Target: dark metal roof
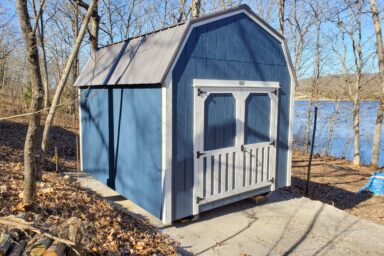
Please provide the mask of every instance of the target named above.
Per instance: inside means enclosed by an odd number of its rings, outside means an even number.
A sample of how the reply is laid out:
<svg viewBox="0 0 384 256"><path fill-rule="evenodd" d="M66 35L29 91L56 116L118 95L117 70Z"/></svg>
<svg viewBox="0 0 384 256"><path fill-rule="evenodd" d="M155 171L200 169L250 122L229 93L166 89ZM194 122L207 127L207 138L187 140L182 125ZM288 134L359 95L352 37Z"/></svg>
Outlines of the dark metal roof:
<svg viewBox="0 0 384 256"><path fill-rule="evenodd" d="M161 84L165 72L175 53L182 38L187 25L186 23L168 28L155 33L148 34L105 47L99 49L91 54L83 70L75 83L75 86L88 86L123 85L156 84Z"/></svg>
<svg viewBox="0 0 384 256"><path fill-rule="evenodd" d="M175 58L189 29L193 24L210 19L239 11L244 10L251 14L256 19L270 30L274 35L283 40L283 36L255 14L248 5L240 5L233 8L203 16L185 23L180 23L171 27L156 31L103 47L92 53L87 62L83 70L76 81L74 86L103 86L124 85L163 84L167 75L171 68Z"/></svg>

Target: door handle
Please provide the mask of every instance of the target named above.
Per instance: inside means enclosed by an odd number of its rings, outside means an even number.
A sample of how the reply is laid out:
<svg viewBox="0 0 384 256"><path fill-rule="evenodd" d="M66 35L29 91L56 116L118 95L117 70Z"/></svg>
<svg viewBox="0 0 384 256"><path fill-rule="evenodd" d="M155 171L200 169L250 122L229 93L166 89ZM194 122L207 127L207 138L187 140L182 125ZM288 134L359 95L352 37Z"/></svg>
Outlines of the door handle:
<svg viewBox="0 0 384 256"><path fill-rule="evenodd" d="M241 145L241 151L243 152L247 152L247 151L244 145Z"/></svg>

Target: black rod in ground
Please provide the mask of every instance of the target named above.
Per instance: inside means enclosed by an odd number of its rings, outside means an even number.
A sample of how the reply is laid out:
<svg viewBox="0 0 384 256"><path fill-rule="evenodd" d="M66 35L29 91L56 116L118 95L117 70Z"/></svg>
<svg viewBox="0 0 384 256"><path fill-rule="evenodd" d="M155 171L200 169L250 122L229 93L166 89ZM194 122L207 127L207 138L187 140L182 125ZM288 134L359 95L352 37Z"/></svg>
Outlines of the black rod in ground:
<svg viewBox="0 0 384 256"><path fill-rule="evenodd" d="M318 107L315 107L314 116L314 123L312 137L310 155L308 165L307 178L305 191L305 195L307 195L308 194L309 186L311 171L311 167L312 163L313 153L315 142L316 129L317 121L317 117Z"/></svg>

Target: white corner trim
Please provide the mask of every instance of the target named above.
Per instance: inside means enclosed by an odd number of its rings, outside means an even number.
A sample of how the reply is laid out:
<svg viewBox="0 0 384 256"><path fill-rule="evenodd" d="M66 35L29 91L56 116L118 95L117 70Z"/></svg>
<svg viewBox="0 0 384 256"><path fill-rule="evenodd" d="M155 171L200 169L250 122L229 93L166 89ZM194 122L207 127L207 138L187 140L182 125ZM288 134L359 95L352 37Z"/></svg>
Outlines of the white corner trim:
<svg viewBox="0 0 384 256"><path fill-rule="evenodd" d="M291 176L292 160L292 156L293 144L292 146L293 138L293 130L294 108L294 98L296 86L298 86L298 82L295 71L292 64L287 45L285 39L282 44L283 52L284 53L287 64L288 69L290 76L290 97L289 101L290 105L289 112L288 139L288 149L287 162L286 179L285 186L290 186L291 184Z"/></svg>
<svg viewBox="0 0 384 256"><path fill-rule="evenodd" d="M292 160L292 156L293 144L292 146L293 138L293 130L294 102L295 88L294 79L296 78L291 77L291 85L290 100L289 119L288 138L288 150L287 165L287 169L286 173L287 177L285 186L290 186L291 184L291 176Z"/></svg>
<svg viewBox="0 0 384 256"><path fill-rule="evenodd" d="M172 80L167 79L165 86L161 87L162 93L162 181L163 201L162 222L165 224L172 224L172 103Z"/></svg>
<svg viewBox="0 0 384 256"><path fill-rule="evenodd" d="M194 79L193 82L193 87L198 87L196 88L205 87L203 88L212 87L226 88L228 87L232 88L236 87L243 88L264 88L279 89L280 87L279 82L254 81L232 80L221 80L201 79Z"/></svg>
<svg viewBox="0 0 384 256"><path fill-rule="evenodd" d="M80 169L82 172L84 171L83 166L83 153L82 136L82 118L81 101L81 91L80 87L78 87L79 103L79 145L80 165Z"/></svg>

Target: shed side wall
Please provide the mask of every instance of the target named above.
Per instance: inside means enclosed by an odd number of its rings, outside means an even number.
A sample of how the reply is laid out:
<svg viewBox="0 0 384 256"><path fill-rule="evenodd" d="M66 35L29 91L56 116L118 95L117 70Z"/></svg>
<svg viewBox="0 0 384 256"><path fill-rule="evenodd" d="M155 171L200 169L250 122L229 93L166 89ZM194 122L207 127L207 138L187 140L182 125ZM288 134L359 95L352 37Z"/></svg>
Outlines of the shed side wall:
<svg viewBox="0 0 384 256"><path fill-rule="evenodd" d="M162 116L161 107L161 88L92 88L90 89L81 89L81 110L82 148L83 170L140 206L155 216L161 219L162 205L161 162L161 133L161 120Z"/></svg>
<svg viewBox="0 0 384 256"><path fill-rule="evenodd" d="M193 92L192 84L193 79L253 80L258 81L275 81L280 83L281 88L279 98L278 152L277 171L277 187L285 186L287 178L288 136L290 100L290 76L281 43L244 14L240 14L216 21L194 28L172 72L174 117L173 124L174 135L173 140L173 219L183 218L192 214L193 170Z"/></svg>

